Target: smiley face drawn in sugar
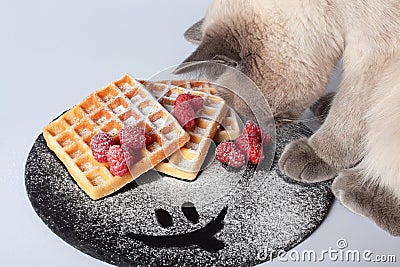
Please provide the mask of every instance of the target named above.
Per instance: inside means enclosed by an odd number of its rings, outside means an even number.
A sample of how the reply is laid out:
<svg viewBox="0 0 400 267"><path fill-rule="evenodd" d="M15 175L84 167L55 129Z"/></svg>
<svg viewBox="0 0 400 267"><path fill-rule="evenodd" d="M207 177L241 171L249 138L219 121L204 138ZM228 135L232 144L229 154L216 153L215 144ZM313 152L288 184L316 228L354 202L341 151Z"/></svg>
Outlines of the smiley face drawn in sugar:
<svg viewBox="0 0 400 267"><path fill-rule="evenodd" d="M217 217L212 220L206 225L204 227L188 233L175 235L163 235L157 236L132 233L128 233L127 236L132 239L143 242L145 244L152 247L164 247L168 248L177 247L186 247L195 245L209 252L216 252L224 248L224 242L214 237L224 226L224 219L227 213L228 207L224 207L220 212ZM189 202L187 202L182 205L181 209L185 217L193 224L199 223L199 215L194 205ZM163 209L157 209L155 212L156 218L162 228L167 228L173 225L173 221L169 212Z"/></svg>

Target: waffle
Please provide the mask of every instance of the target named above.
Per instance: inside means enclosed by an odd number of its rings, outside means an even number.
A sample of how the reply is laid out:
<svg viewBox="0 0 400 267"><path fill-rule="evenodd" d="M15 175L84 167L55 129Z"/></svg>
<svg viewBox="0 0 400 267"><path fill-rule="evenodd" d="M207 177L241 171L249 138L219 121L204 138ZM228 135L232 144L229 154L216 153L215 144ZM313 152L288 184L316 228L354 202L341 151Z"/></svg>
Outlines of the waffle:
<svg viewBox="0 0 400 267"><path fill-rule="evenodd" d="M155 168L157 171L165 173L171 176L187 180L194 180L199 172L209 150L211 142L219 127L219 124L224 117L227 111L227 107L223 99L214 95L200 91L193 91L181 87L160 83L144 82L145 86L152 94L169 112L173 112L176 97L181 94L188 93L202 97L204 101L204 107L195 120L195 127L188 131L191 140L187 143L170 157L159 164Z"/></svg>
<svg viewBox="0 0 400 267"><path fill-rule="evenodd" d="M43 131L48 147L55 152L58 157L64 164L78 185L94 200L101 198L114 192L144 173L175 152L187 142L190 137L182 128L172 115L165 110L144 87L130 76L126 74L118 80L90 95L80 103L46 126ZM152 138L153 142L148 145L142 159L130 167L130 172L121 177L111 175L107 163L100 163L95 160L89 146L92 137L99 132L105 132L115 136L124 125L132 125L143 127Z"/></svg>
<svg viewBox="0 0 400 267"><path fill-rule="evenodd" d="M225 116L222 120L220 127L214 137L213 140L218 143L229 140L233 140L237 138L240 134L240 127L238 122L238 118L235 111L229 107ZM214 95L218 95L218 90L207 81L183 80L162 80L164 81L151 82L153 86L164 84L170 86L176 86L185 88L191 90L200 91L209 94ZM141 80L140 83L150 83L150 82Z"/></svg>

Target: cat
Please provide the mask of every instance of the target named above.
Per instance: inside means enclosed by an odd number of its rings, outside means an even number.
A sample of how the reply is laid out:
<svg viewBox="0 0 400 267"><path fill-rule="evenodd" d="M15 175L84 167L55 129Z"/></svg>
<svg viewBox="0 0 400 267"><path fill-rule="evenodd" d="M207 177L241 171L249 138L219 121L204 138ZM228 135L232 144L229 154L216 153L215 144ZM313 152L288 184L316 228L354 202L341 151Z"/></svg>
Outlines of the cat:
<svg viewBox="0 0 400 267"><path fill-rule="evenodd" d="M352 0L212 0L204 18L185 31L185 38L199 46L184 62L211 60L222 62L241 71L253 80L262 91L270 106L276 122L296 120L310 106L325 119L321 127L310 137L294 141L286 147L279 161L279 167L288 177L307 183L313 183L333 179L332 190L339 201L350 210L368 218L392 235L400 236L400 23L400 0L378 0L374 1ZM324 96L328 82L339 58L343 61L343 80L336 93Z"/></svg>

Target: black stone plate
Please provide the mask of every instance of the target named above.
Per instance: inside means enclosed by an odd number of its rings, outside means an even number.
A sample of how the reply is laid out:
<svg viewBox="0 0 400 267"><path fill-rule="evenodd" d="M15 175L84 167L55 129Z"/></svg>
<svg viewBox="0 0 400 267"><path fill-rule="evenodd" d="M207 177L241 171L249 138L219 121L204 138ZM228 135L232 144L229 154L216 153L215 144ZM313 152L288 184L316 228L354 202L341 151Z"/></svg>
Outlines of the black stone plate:
<svg viewBox="0 0 400 267"><path fill-rule="evenodd" d="M97 201L92 201L76 184L64 166L47 146L42 134L37 138L27 159L25 174L26 189L33 208L46 225L57 235L71 245L90 256L109 263L121 266L160 266L164 265L195 266L222 266L255 265L271 259L268 255L276 256L276 252L282 249L289 250L305 239L318 227L325 217L334 199L328 182L311 185L306 185L292 181L280 173L276 163L286 143L303 136L312 134L303 124L292 124L277 131L277 144L275 160L270 171L254 171L250 166L240 178L236 186L226 195L208 204L196 207L187 203L181 206L170 206L157 200L157 196L144 193L136 183L132 183L113 195ZM213 168L223 168L217 162Z"/></svg>

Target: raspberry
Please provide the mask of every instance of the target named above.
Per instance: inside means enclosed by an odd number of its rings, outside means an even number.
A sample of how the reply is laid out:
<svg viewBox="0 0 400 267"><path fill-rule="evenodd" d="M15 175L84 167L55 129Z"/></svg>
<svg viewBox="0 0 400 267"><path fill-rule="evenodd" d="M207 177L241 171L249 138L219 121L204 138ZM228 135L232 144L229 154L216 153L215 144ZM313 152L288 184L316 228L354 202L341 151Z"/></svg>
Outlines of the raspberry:
<svg viewBox="0 0 400 267"><path fill-rule="evenodd" d="M193 95L186 93L187 94L182 94L178 95L178 96L175 101L174 105L175 107L183 103L187 102L192 99Z"/></svg>
<svg viewBox="0 0 400 267"><path fill-rule="evenodd" d="M262 142L261 141L262 133L261 128L254 123L254 122L249 120L249 121L246 122L244 130L242 134L247 134L248 138L252 141Z"/></svg>
<svg viewBox="0 0 400 267"><path fill-rule="evenodd" d="M242 134L237 137L234 142L238 147L246 156L248 159L248 155L250 150L251 144L250 146L250 141L247 135L246 135L242 133ZM257 142L252 142L255 143L257 144Z"/></svg>
<svg viewBox="0 0 400 267"><path fill-rule="evenodd" d="M122 147L125 151L129 151L133 150L135 151L140 150L144 148L146 144L146 140L145 131L143 128L141 128L134 126L128 126L122 129L121 129L118 135Z"/></svg>
<svg viewBox="0 0 400 267"><path fill-rule="evenodd" d="M244 129L243 133L248 135L249 139L259 142L263 142L263 145L267 145L271 143L272 141L272 139L269 133L260 127L256 125L253 121L247 121L245 125L245 129Z"/></svg>
<svg viewBox="0 0 400 267"><path fill-rule="evenodd" d="M260 142L255 141L255 140L250 138L242 133L235 141L235 143L237 146L244 154L249 161L254 164L258 164L262 162L264 159L264 155L263 148Z"/></svg>
<svg viewBox="0 0 400 267"><path fill-rule="evenodd" d="M114 145L109 148L109 149L107 153L107 159L110 165L110 171L113 175L118 176L122 176L128 172L129 170L128 166L126 162L124 152L120 145Z"/></svg>
<svg viewBox="0 0 400 267"><path fill-rule="evenodd" d="M181 126L186 130L188 130L195 126L195 114L194 110L187 102L183 102L178 105L176 105L173 112L173 116L177 119Z"/></svg>
<svg viewBox="0 0 400 267"><path fill-rule="evenodd" d="M248 160L255 165L261 163L264 159L264 155L263 148L261 144L253 143L250 147L250 149L248 153Z"/></svg>
<svg viewBox="0 0 400 267"><path fill-rule="evenodd" d="M204 100L199 96L186 93L187 94L182 94L178 95L177 99L175 101L174 107L175 105L175 107L187 102L191 105L195 112L203 108L204 104Z"/></svg>
<svg viewBox="0 0 400 267"><path fill-rule="evenodd" d="M109 149L112 143L112 138L109 134L105 133L99 133L92 137L92 138L90 142L90 147L92 151L94 158L99 162L107 162L107 152Z"/></svg>
<svg viewBox="0 0 400 267"><path fill-rule="evenodd" d="M191 104L195 111L201 110L204 106L204 101L200 96L194 95L193 96L191 100L190 99L190 104Z"/></svg>
<svg viewBox="0 0 400 267"><path fill-rule="evenodd" d="M244 154L233 142L226 141L219 144L216 149L216 159L223 163L225 163L235 168L243 166L246 162L246 158Z"/></svg>
<svg viewBox="0 0 400 267"><path fill-rule="evenodd" d="M238 147L244 154L249 161L254 164L260 164L264 159L264 154L262 145L261 141L262 133L261 129L252 122L246 122L246 127L242 133L235 141L235 143Z"/></svg>

